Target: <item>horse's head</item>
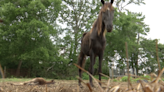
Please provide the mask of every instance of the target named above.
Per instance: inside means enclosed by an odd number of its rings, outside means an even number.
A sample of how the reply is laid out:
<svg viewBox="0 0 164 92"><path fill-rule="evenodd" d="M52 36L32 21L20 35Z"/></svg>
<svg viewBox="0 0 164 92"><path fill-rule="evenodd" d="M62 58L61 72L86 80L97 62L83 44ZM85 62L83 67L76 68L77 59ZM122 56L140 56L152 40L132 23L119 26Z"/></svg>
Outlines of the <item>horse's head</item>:
<svg viewBox="0 0 164 92"><path fill-rule="evenodd" d="M114 13L114 9L112 5L114 0L110 0L112 1L110 2L105 3L104 0L101 0L101 1L103 5L100 12L101 15L98 16L102 18L100 18L102 21L102 27L104 25L106 30L109 32L111 32L113 28L113 23Z"/></svg>

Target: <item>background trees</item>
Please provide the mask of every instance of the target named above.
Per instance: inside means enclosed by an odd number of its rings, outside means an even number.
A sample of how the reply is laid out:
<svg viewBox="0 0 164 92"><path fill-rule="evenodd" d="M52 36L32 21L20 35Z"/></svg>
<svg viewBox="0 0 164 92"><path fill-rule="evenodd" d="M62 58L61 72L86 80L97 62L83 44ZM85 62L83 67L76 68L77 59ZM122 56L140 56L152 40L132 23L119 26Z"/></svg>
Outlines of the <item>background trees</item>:
<svg viewBox="0 0 164 92"><path fill-rule="evenodd" d="M6 1L0 1L1 5L0 11L0 15L4 22L0 27L0 35L1 39L0 40L1 44L0 53L1 60L0 61L2 65L7 67L8 68L12 68L17 69L16 72L16 76L19 76L20 70L22 68L28 69L28 71L35 72L39 72L42 67L42 71L47 67L48 67L46 63L49 62L54 62L54 56L57 56L57 52L54 47L53 43L50 38L50 36L55 36L56 34L56 29L53 27L58 16L58 12L60 11L61 5L60 7L61 1L59 0L51 0L47 1L41 0L18 0L14 1L8 0L4 0Z"/></svg>
<svg viewBox="0 0 164 92"><path fill-rule="evenodd" d="M102 4L101 4L100 0L90 0L92 1L84 0L50 0L46 1L42 0L18 0L14 1L8 0L0 1L1 4L0 9L0 17L4 22L0 24L0 63L3 68L6 67L8 76L10 75L27 77L31 77L40 76L45 77L70 79L74 78L77 74L77 69L72 63L76 63L80 48L80 41L83 33L90 30L94 21L97 17ZM141 13L136 13L129 10L125 7L131 4L138 4L136 5L144 4L144 0L129 0L125 2L125 0L116 0L114 4L115 10L114 28L112 32L106 34L107 43L104 55L103 64L103 73L109 74L109 68L111 68L113 63L115 64L115 68L120 69L125 69L126 64L125 61L125 42L129 43L128 44L130 67L135 74L136 70L138 75L139 71L150 73L156 71L157 67L156 55L155 46L155 39L147 39L144 37L149 31L149 26L144 23L145 16ZM158 46L159 56L161 67L164 65L163 63L164 45L159 43ZM86 67L84 68L88 69L89 65L88 59L87 58ZM97 72L97 66L95 66L95 75Z"/></svg>

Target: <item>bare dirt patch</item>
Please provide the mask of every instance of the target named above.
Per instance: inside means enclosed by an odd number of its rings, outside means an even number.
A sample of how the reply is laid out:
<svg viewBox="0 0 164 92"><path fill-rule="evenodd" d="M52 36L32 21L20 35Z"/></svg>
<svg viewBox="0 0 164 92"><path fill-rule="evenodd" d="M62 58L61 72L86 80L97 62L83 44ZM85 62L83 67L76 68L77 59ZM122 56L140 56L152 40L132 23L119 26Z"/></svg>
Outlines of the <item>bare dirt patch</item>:
<svg viewBox="0 0 164 92"><path fill-rule="evenodd" d="M30 85L16 86L8 84L9 83L20 83L18 82L0 82L0 86L1 90L0 92L90 92L89 88L85 85L83 85L83 88L80 88L78 85L78 81L76 80L55 80L55 84L43 85ZM119 85L122 87L120 88L128 88L127 83L128 82L114 82L110 83L110 86L114 86ZM95 87L91 89L94 91L92 92L97 92L99 91L98 84L97 86L95 82L94 85L95 83ZM133 83L134 88L135 86L136 84L137 86L137 83ZM86 80L84 82L86 83L90 81ZM103 82L104 82L108 80L103 80ZM102 84L102 88L104 86L106 86Z"/></svg>

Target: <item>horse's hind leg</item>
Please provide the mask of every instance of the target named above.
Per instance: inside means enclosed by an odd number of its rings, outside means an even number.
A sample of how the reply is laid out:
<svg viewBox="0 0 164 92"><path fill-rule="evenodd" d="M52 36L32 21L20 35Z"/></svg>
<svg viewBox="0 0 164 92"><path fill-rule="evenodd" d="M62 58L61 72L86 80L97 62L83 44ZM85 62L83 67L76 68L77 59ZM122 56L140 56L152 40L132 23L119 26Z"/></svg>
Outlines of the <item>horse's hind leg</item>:
<svg viewBox="0 0 164 92"><path fill-rule="evenodd" d="M86 57L81 51L78 57L78 65L83 68L85 63L85 59ZM79 69L79 76L81 79L82 75L82 71L83 70ZM81 86L81 81L79 79L79 86Z"/></svg>
<svg viewBox="0 0 164 92"><path fill-rule="evenodd" d="M89 70L90 74L92 74L93 76L94 68L93 68L95 61L95 56L93 52L94 51L91 51L90 60L90 65ZM89 77L90 85L93 87L94 86L92 81L92 77L90 75Z"/></svg>

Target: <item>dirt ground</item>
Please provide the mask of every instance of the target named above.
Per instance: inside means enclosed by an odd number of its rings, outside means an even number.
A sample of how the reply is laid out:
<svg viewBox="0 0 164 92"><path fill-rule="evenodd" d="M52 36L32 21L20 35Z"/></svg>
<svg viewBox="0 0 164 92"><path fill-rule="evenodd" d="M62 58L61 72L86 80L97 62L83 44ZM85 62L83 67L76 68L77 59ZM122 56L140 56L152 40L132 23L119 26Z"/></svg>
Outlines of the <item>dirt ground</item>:
<svg viewBox="0 0 164 92"><path fill-rule="evenodd" d="M20 83L18 82L0 82L0 90L1 90L0 92L90 92L89 88L86 85L82 84L83 86L83 88L80 88L78 85L78 81L76 80L55 80L55 84L43 85L34 85L36 86L32 85L34 86L30 85L16 86L14 86L7 83ZM128 82L111 82L110 85L110 87L112 87L116 85L120 85L122 89L123 88L128 88L127 83ZM98 84L97 86L95 82L94 85L96 86L92 88L93 92L99 92L98 89ZM138 84L136 83L131 84L135 87ZM90 81L86 80L83 82L87 83ZM102 84L102 88L104 86L105 88L105 84L104 84ZM105 83L106 83L107 80L103 80L104 82Z"/></svg>

